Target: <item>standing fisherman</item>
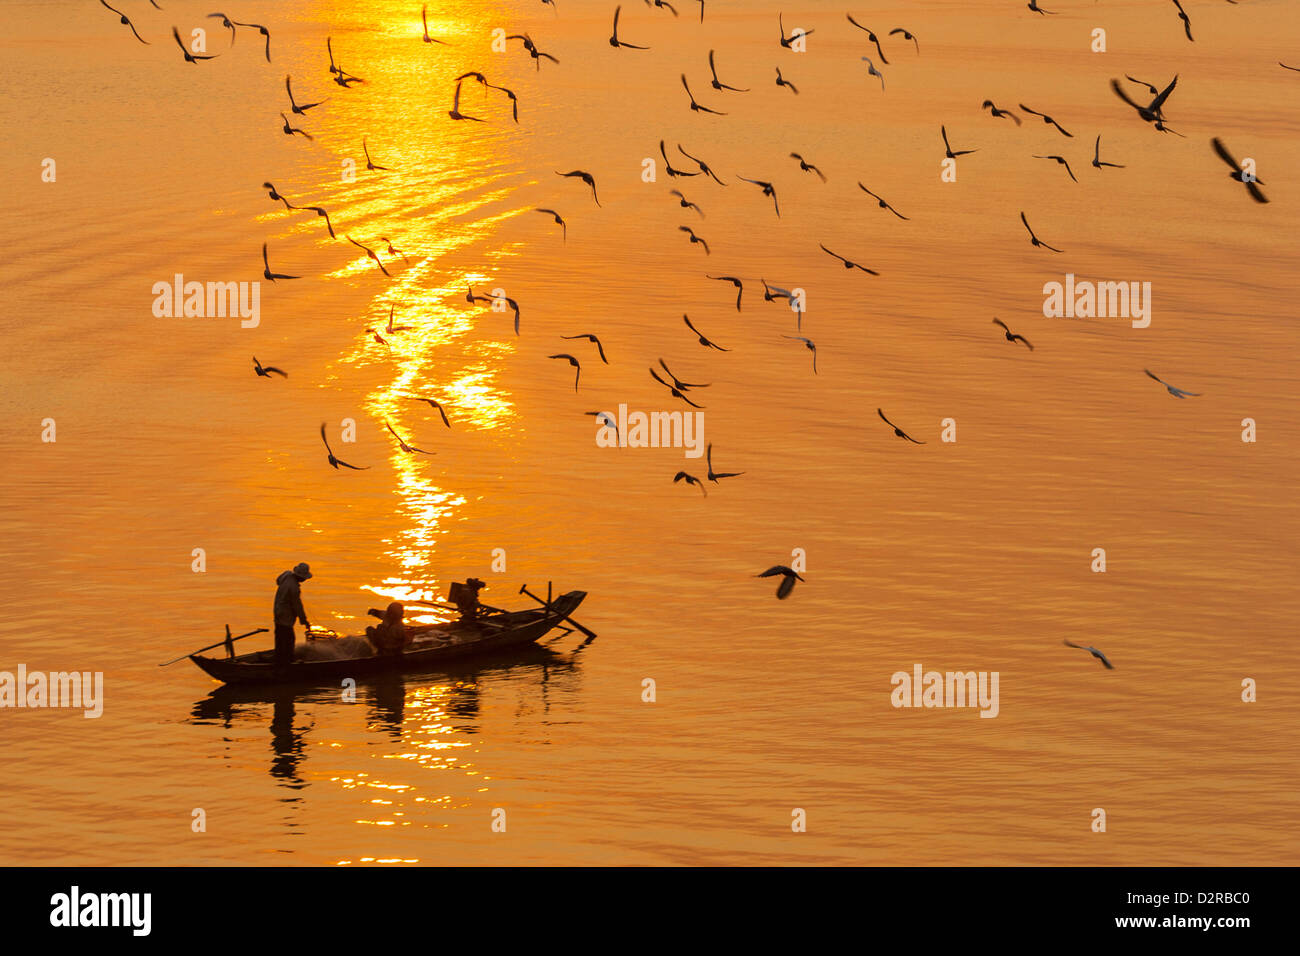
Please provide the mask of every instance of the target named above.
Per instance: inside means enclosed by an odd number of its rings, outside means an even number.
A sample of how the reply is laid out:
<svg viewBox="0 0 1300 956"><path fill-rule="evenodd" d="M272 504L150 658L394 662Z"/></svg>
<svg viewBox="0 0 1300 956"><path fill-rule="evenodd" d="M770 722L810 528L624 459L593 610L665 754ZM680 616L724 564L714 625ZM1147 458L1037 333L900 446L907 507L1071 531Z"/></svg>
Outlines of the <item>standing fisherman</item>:
<svg viewBox="0 0 1300 956"><path fill-rule="evenodd" d="M291 570L281 573L276 579L277 587L273 607L275 631L275 662L277 666L292 663L295 642L294 623L299 620L306 627L310 627L302 602L300 584L312 577L309 567L306 563L300 563Z"/></svg>

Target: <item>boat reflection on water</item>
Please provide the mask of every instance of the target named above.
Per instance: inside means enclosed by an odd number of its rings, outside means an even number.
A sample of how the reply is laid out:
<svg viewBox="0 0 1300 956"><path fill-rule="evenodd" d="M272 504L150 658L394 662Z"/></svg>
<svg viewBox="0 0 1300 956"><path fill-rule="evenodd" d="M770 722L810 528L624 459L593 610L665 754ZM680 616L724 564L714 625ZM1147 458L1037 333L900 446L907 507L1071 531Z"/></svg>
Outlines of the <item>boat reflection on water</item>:
<svg viewBox="0 0 1300 956"><path fill-rule="evenodd" d="M367 729L417 753L430 753L468 745L467 737L481 732L480 695L498 684L537 701L544 712L549 714L551 682L558 677L577 677L578 659L590 639L564 653L531 644L482 660L428 674L385 673L357 683L354 701L345 698L346 689L278 685L274 686L222 685L192 705L190 722L197 725L217 725L230 732L269 720L272 753L269 772L281 785L298 791L311 783L300 771L314 744L322 749L336 746L325 730L313 735L318 719L343 736L355 731L340 727L338 715L353 707L363 707ZM236 736L225 737L225 757L234 759L242 741ZM300 710L310 714L304 726Z"/></svg>

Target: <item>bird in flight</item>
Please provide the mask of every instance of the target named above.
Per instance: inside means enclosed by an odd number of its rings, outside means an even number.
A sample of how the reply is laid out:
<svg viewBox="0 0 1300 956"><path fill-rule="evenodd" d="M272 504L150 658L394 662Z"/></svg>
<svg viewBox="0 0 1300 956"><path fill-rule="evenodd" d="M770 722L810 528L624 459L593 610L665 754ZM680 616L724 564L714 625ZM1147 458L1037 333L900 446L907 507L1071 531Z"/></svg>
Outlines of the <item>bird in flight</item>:
<svg viewBox="0 0 1300 956"><path fill-rule="evenodd" d="M1034 158L1039 158L1053 160L1059 164L1064 166L1068 174L1073 181L1078 182L1074 175L1070 166L1065 158L1058 155L1042 155L1034 154Z"/></svg>
<svg viewBox="0 0 1300 956"><path fill-rule="evenodd" d="M969 150L953 151L950 146L946 134L946 127L941 124L941 133L945 146L946 158L950 159L954 159L962 155L966 155L978 151L978 148Z"/></svg>
<svg viewBox="0 0 1300 956"><path fill-rule="evenodd" d="M277 374L283 377L288 378L287 373L277 367L267 366L263 367L255 355L253 356L254 368L255 374L260 377L269 377L273 374Z"/></svg>
<svg viewBox="0 0 1300 956"><path fill-rule="evenodd" d="M876 69L869 57L863 56L860 59L868 64L868 73L879 78L882 85L882 92L885 90L885 80L883 74Z"/></svg>
<svg viewBox="0 0 1300 956"><path fill-rule="evenodd" d="M621 5L616 7L613 22L613 32L609 40L609 44L616 49L620 47L642 50L648 50L650 47L631 44L621 41L618 37L618 26L621 9Z"/></svg>
<svg viewBox="0 0 1300 956"><path fill-rule="evenodd" d="M1017 342L1021 342L1032 351L1033 347L1031 343L1021 335L1014 333L999 319L995 317L991 322L1004 330L1006 341L1013 343Z"/></svg>
<svg viewBox="0 0 1300 956"><path fill-rule="evenodd" d="M1242 167L1227 149L1219 138L1215 137L1212 141L1212 145L1215 151L1232 170L1230 176L1233 180L1244 183L1255 201L1263 204L1269 202L1258 187L1263 182L1254 178L1246 180Z"/></svg>
<svg viewBox="0 0 1300 956"><path fill-rule="evenodd" d="M1300 67L1289 66L1285 64L1278 60L1278 65L1286 69L1293 71L1300 72Z"/></svg>
<svg viewBox="0 0 1300 956"><path fill-rule="evenodd" d="M286 90L288 94L291 106L291 112L297 115L303 115L307 110L316 106L321 105L324 101L302 104L297 104L292 93L291 86L291 77L286 75L285 82Z"/></svg>
<svg viewBox="0 0 1300 956"><path fill-rule="evenodd" d="M692 323L687 315L683 313L683 318L686 325L697 337L699 342L702 346L720 351L730 351L730 349L724 348L711 341L699 330Z"/></svg>
<svg viewBox="0 0 1300 956"><path fill-rule="evenodd" d="M698 478L683 471L678 471L673 479L674 484L684 480L689 485L694 485L699 487L703 494L707 497L707 491L705 485Z"/></svg>
<svg viewBox="0 0 1300 956"><path fill-rule="evenodd" d="M404 331L409 331L412 327L403 325L399 326L394 324L395 305L390 305L390 315L385 330L389 334L393 334Z"/></svg>
<svg viewBox="0 0 1300 956"><path fill-rule="evenodd" d="M230 30L231 34L232 46L236 40L236 32L234 24L226 14L217 12L207 15L207 18L213 18L220 19L222 27Z"/></svg>
<svg viewBox="0 0 1300 956"><path fill-rule="evenodd" d="M797 573L787 566L779 565L774 566L754 576L761 578L781 575L782 579L776 592L777 598L783 600L789 596L796 582L805 580Z"/></svg>
<svg viewBox="0 0 1300 956"><path fill-rule="evenodd" d="M619 433L617 421L611 413L602 411L590 411L583 414L595 417L598 423L602 425L611 428L614 432L617 439Z"/></svg>
<svg viewBox="0 0 1300 956"><path fill-rule="evenodd" d="M674 378L675 384L670 384L657 374L655 369L651 368L650 373L654 379L668 388L673 396L696 408L702 408L704 407L693 402L686 397L681 387L684 383L677 382L676 378L669 371L669 375Z"/></svg>
<svg viewBox="0 0 1300 956"><path fill-rule="evenodd" d="M846 13L846 17L850 23L859 29L867 33L870 42L875 44L878 54L885 65L888 65L888 61L884 54L877 37L873 31L857 22L851 15Z"/></svg>
<svg viewBox="0 0 1300 956"><path fill-rule="evenodd" d="M231 23L237 26L243 26L257 29L261 35L265 38L265 56L268 63L271 62L269 50L270 34L268 29L264 26L252 23L244 23L237 21L231 21Z"/></svg>
<svg viewBox="0 0 1300 956"><path fill-rule="evenodd" d="M320 217L325 219L327 225L327 229L331 238L336 238L330 219L326 210L322 207L317 206L299 207L292 206L289 208L301 209L307 211L313 211Z"/></svg>
<svg viewBox="0 0 1300 956"><path fill-rule="evenodd" d="M177 28L173 25L172 33L178 45L182 50L186 62L192 63L196 63L201 60L209 60L215 58L217 55L200 55L192 54L182 41Z"/></svg>
<svg viewBox="0 0 1300 956"><path fill-rule="evenodd" d="M1179 0L1172 0L1178 11L1178 18L1182 21L1187 38L1190 42L1194 40L1191 30L1190 23L1190 19L1183 9Z"/></svg>
<svg viewBox="0 0 1300 956"><path fill-rule="evenodd" d="M574 384L575 392L577 392L581 369L579 361L572 355L565 353L560 353L547 356L550 359L562 359L567 360L569 364L575 368L575 379Z"/></svg>
<svg viewBox="0 0 1300 956"><path fill-rule="evenodd" d="M737 176L742 180L761 187L764 196L770 196L773 200L776 213L780 217L779 205L773 184L769 182L759 181L747 178L742 176Z"/></svg>
<svg viewBox="0 0 1300 956"><path fill-rule="evenodd" d="M363 136L363 151L366 158L366 164L367 170L372 171L377 170L386 171L390 168L374 164L368 152L367 136Z"/></svg>
<svg viewBox="0 0 1300 956"><path fill-rule="evenodd" d="M1103 653L1094 647L1081 645L1073 643L1067 639L1063 641L1064 645L1073 648L1086 650L1103 664L1106 669L1114 669L1112 665Z"/></svg>
<svg viewBox="0 0 1300 956"><path fill-rule="evenodd" d="M812 352L812 367L815 375L817 372L816 364L817 354L816 345L808 338L800 336L790 336L783 333L783 337L796 340L802 341L807 349Z"/></svg>
<svg viewBox="0 0 1300 956"><path fill-rule="evenodd" d="M866 187L859 180L858 186L869 195L876 199L880 208L888 210L901 219L908 221L909 217L904 216L895 209L889 203Z"/></svg>
<svg viewBox="0 0 1300 956"><path fill-rule="evenodd" d="M1057 253L1060 253L1064 251L1051 246L1039 239L1029 225L1022 210L1020 217L1031 238L1031 244L1036 247L1042 247Z"/></svg>
<svg viewBox="0 0 1300 956"><path fill-rule="evenodd" d="M1114 92L1126 103L1136 110L1143 121L1156 123L1157 128L1162 128L1163 118L1163 105L1176 86L1178 79L1177 74L1167 87L1156 95L1149 105L1143 106L1133 101L1123 89L1118 80L1112 78L1111 85Z"/></svg>
<svg viewBox="0 0 1300 956"><path fill-rule="evenodd" d="M559 63L558 59L552 55L544 52L539 49L531 39L529 34L525 33L521 35L510 35L505 39L519 39L523 41L525 49L534 61L536 70L540 72L540 63L543 58L547 59L557 64Z"/></svg>
<svg viewBox="0 0 1300 956"><path fill-rule="evenodd" d="M559 336L563 339L570 340L585 339L596 345L600 359L605 364L609 364L603 349L602 343L596 335L587 333L568 336Z"/></svg>
<svg viewBox="0 0 1300 956"><path fill-rule="evenodd" d="M646 0L647 7L648 6L652 5L657 8L666 8L672 13L674 17L678 17L678 12L674 6L666 0Z"/></svg>
<svg viewBox="0 0 1300 956"><path fill-rule="evenodd" d="M328 463L336 470L341 467L357 470L367 470L372 466L356 466L346 462L336 457L332 451L328 442L325 430L326 426L323 422L320 427L320 434L327 450L328 458Z"/></svg>
<svg viewBox="0 0 1300 956"><path fill-rule="evenodd" d="M700 172L709 176L720 185L726 186L717 176L710 166L702 160L686 152L679 143L677 147L682 154L696 163L700 170Z"/></svg>
<svg viewBox="0 0 1300 956"><path fill-rule="evenodd" d="M553 219L555 223L561 225L562 229L562 241L567 243L567 224L556 211L550 209L540 208L536 208L537 212L550 215Z"/></svg>
<svg viewBox="0 0 1300 956"><path fill-rule="evenodd" d="M283 132L287 135L299 134L310 140L314 139L311 135L300 129L292 126L284 113L282 111L279 115L284 119Z"/></svg>
<svg viewBox="0 0 1300 956"><path fill-rule="evenodd" d="M1107 167L1118 168L1126 168L1121 164L1117 164L1101 161L1099 155L1100 134L1096 137L1094 156L1092 161L1092 165L1097 168Z"/></svg>
<svg viewBox="0 0 1300 956"><path fill-rule="evenodd" d="M262 249L264 264L264 278L270 281L275 281L278 279L295 279L300 276L274 273L270 270L269 265L267 251L267 243L264 241Z"/></svg>
<svg viewBox="0 0 1300 956"><path fill-rule="evenodd" d="M687 200L681 191L674 189L669 191L671 195L678 197L680 207L685 208L694 209L701 217L705 216L698 205Z"/></svg>
<svg viewBox="0 0 1300 956"><path fill-rule="evenodd" d="M391 277L376 253L366 246L354 240L349 237L345 236L348 241L364 251L378 266L385 276Z"/></svg>
<svg viewBox="0 0 1300 956"><path fill-rule="evenodd" d="M689 87L687 79L683 72L681 75L681 81L690 99L690 107L692 111L709 113L716 115L727 115L726 113L711 109L700 105L695 99Z"/></svg>
<svg viewBox="0 0 1300 956"><path fill-rule="evenodd" d="M1022 121L1017 115L1010 111L997 108L993 101L986 99L982 104L981 108L990 110L991 116L995 118L1006 117L1011 118L1017 126L1021 125Z"/></svg>
<svg viewBox="0 0 1300 956"><path fill-rule="evenodd" d="M427 4L422 7L423 36L422 39L424 43L438 43L444 45L452 45L443 40L430 36L428 31L427 16Z"/></svg>
<svg viewBox="0 0 1300 956"><path fill-rule="evenodd" d="M268 190L270 201L282 201L287 209L293 209L298 207L293 206L289 201L278 192L272 183L268 182L264 182L262 187Z"/></svg>
<svg viewBox="0 0 1300 956"><path fill-rule="evenodd" d="M743 295L743 283L741 279L730 276L718 276L706 275L706 278L719 281L726 281L731 283L738 289L737 294L736 305L737 311L741 311L741 299Z"/></svg>
<svg viewBox="0 0 1300 956"><path fill-rule="evenodd" d="M1027 107L1022 102L1019 107L1027 113L1039 116L1042 118L1045 124L1051 125L1058 129L1061 133L1067 137L1073 138L1073 135L1067 131L1056 121L1050 116Z"/></svg>
<svg viewBox="0 0 1300 956"><path fill-rule="evenodd" d="M365 332L370 333L377 344L383 345L391 349L391 347L388 342L384 339L377 329L370 327L366 327Z"/></svg>
<svg viewBox="0 0 1300 956"><path fill-rule="evenodd" d="M783 77L778 66L776 69L776 85L788 87L796 96L799 92L797 88L794 84Z"/></svg>
<svg viewBox="0 0 1300 956"><path fill-rule="evenodd" d="M560 172L556 171L556 174L566 178L579 178L591 188L593 198L599 208L600 204L598 199L595 181L591 173L580 170L575 170L568 172Z"/></svg>
<svg viewBox="0 0 1300 956"><path fill-rule="evenodd" d="M431 398L407 396L410 400L425 402L438 411L446 427L451 428L450 423L443 407L439 402Z"/></svg>
<svg viewBox="0 0 1300 956"><path fill-rule="evenodd" d="M1048 11L1042 8L1037 5L1037 0L1031 0L1027 5L1028 9L1041 15L1056 15L1056 12L1052 11Z"/></svg>
<svg viewBox="0 0 1300 956"><path fill-rule="evenodd" d="M727 90L739 92L748 92L749 88L738 88L722 83L719 79L716 70L714 58L716 52L711 48L708 57L710 69L712 76L711 86L716 90Z"/></svg>
<svg viewBox="0 0 1300 956"><path fill-rule="evenodd" d="M890 36L901 34L905 40L909 40L914 43L915 51L919 56L919 43L914 35L904 28L894 28L889 31Z"/></svg>
<svg viewBox="0 0 1300 956"><path fill-rule="evenodd" d="M687 233L692 244L701 244L706 254L710 254L710 250L706 241L696 235L690 227L686 226L678 226L679 230Z"/></svg>
<svg viewBox="0 0 1300 956"><path fill-rule="evenodd" d="M1164 381L1146 369L1144 369L1145 374L1159 383L1164 386L1173 397L1181 399L1190 396L1196 397L1203 393L1192 393L1176 387Z"/></svg>
<svg viewBox="0 0 1300 956"><path fill-rule="evenodd" d="M672 165L666 154L665 147L665 141L661 139L660 144L661 154L665 163L665 171L669 177L675 178L680 176L683 177L691 177L700 175L700 172L689 172L675 169Z"/></svg>
<svg viewBox="0 0 1300 956"><path fill-rule="evenodd" d="M835 253L830 250L822 244L819 243L820 248L829 255L835 258L843 263L846 269L858 269L874 276L878 276L879 273Z"/></svg>
<svg viewBox="0 0 1300 956"><path fill-rule="evenodd" d="M101 4L111 11L119 16L121 24L127 25L138 40L142 43L149 45L149 41L144 40L138 33L131 21L127 16L120 11L112 7L103 0L100 0Z"/></svg>
<svg viewBox="0 0 1300 956"><path fill-rule="evenodd" d="M1126 74L1124 78L1135 84L1146 88L1153 96L1158 95L1160 91L1157 87L1147 82L1138 79Z"/></svg>
<svg viewBox="0 0 1300 956"><path fill-rule="evenodd" d="M684 391L694 388L709 387L708 383L691 383L685 382L676 377L668 367L661 357L658 363L673 381L673 387L677 388Z"/></svg>
<svg viewBox="0 0 1300 956"><path fill-rule="evenodd" d="M781 46L788 49L792 49L792 45L798 38L811 35L815 30L809 30L805 31L796 27L796 31L787 37L783 24L783 15L779 13L779 22L781 38L780 42Z"/></svg>
<svg viewBox="0 0 1300 956"><path fill-rule="evenodd" d="M807 162L802 155L796 152L792 152L788 155L798 161L802 171L815 173L820 178L822 182L827 182L826 177L818 167Z"/></svg>
<svg viewBox="0 0 1300 956"><path fill-rule="evenodd" d="M387 253L391 256L400 256L405 262L409 264L409 257L401 250L396 249L392 242L388 237L380 236L379 239L387 245Z"/></svg>
<svg viewBox="0 0 1300 956"><path fill-rule="evenodd" d="M453 106L447 115L453 120L463 120L485 122L481 118L466 114L461 113L459 109L459 104L464 76L456 81L453 102Z"/></svg>
<svg viewBox="0 0 1300 956"><path fill-rule="evenodd" d="M711 460L711 449L712 445L710 442L707 447L706 455L707 469L708 467L707 480L718 483L720 479L739 476L745 474L744 472L734 473L717 473L713 471Z"/></svg>
<svg viewBox="0 0 1300 956"><path fill-rule="evenodd" d="M916 440L906 433L900 428L893 423L883 414L883 410L878 407L878 416L888 425L893 429L895 436L910 442L920 444L926 444L926 442Z"/></svg>
<svg viewBox="0 0 1300 956"><path fill-rule="evenodd" d="M417 448L410 445L395 431L389 422L384 421L387 428L397 441L403 452L409 453L418 453L432 455L437 453Z"/></svg>

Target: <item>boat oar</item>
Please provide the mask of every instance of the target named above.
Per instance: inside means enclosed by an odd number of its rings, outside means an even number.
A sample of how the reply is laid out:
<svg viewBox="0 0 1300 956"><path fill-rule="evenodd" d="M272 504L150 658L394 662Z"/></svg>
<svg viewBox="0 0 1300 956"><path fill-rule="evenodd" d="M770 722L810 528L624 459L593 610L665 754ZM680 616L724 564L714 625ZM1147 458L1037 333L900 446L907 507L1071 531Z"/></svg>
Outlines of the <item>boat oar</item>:
<svg viewBox="0 0 1300 956"><path fill-rule="evenodd" d="M226 637L222 640L203 648L197 650L188 654L183 655L158 666L167 666L185 659L199 653L225 645L230 645L234 642L243 638L257 634L267 632L267 628L260 628L235 637L231 637L229 626L226 624Z"/></svg>
<svg viewBox="0 0 1300 956"><path fill-rule="evenodd" d="M587 628L568 615L562 618L589 638L593 639L597 636L595 632ZM520 593L525 594L532 598L544 607L550 609L550 602L544 601L540 598L527 590L526 583L520 587Z"/></svg>

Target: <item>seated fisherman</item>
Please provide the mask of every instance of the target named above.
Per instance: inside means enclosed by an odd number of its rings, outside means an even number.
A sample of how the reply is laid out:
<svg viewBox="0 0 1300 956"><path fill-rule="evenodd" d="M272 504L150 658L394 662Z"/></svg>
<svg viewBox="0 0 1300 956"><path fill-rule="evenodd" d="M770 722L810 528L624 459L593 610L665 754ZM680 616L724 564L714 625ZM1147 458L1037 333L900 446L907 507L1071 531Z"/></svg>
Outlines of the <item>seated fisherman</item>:
<svg viewBox="0 0 1300 956"><path fill-rule="evenodd" d="M388 606L379 625L366 627L366 636L379 654L399 654L408 646L412 638L403 622L404 606L399 602L392 602ZM373 609L369 613L379 616Z"/></svg>
<svg viewBox="0 0 1300 956"><path fill-rule="evenodd" d="M457 588L456 603L461 616L461 622L472 623L477 620L481 605L478 599L478 592L486 586L484 581L475 578L470 578L462 585Z"/></svg>

